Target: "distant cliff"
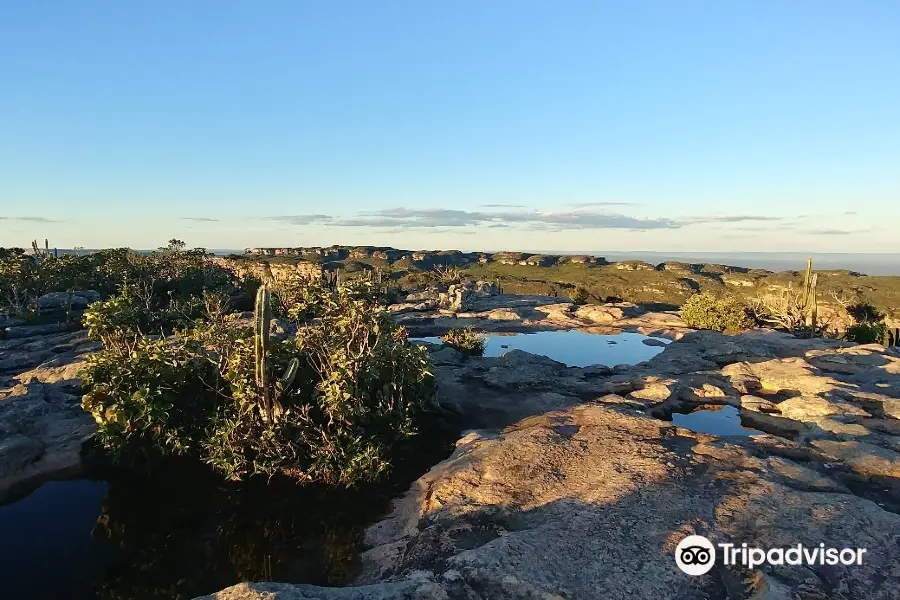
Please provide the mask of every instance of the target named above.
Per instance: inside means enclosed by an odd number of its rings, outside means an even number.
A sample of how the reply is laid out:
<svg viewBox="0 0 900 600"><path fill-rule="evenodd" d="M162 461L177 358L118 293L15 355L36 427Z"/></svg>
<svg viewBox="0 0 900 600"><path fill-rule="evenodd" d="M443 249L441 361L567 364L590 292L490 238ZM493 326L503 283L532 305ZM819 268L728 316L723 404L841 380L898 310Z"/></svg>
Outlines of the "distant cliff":
<svg viewBox="0 0 900 600"><path fill-rule="evenodd" d="M244 251L247 255L259 257L291 257L312 262L322 262L352 260L377 260L392 264L401 261L407 261L424 268L431 268L437 266L457 266L462 267L474 264L498 263L512 265L552 266L564 264L578 264L601 265L609 264L604 258L584 255L544 255L516 252L463 252L456 250L405 250L388 247L366 246L331 246L327 247L288 247L251 248Z"/></svg>

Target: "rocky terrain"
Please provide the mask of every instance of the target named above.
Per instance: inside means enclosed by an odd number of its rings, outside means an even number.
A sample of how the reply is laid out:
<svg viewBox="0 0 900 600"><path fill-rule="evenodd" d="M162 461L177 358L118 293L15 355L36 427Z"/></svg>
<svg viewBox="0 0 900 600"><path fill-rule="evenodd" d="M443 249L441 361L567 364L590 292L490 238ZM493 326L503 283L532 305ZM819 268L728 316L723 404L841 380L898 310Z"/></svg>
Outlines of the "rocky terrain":
<svg viewBox="0 0 900 600"><path fill-rule="evenodd" d="M571 368L549 359L514 350L498 358L467 358L450 348L431 346L442 399L463 415L469 428L452 456L418 480L385 519L367 530L358 587L333 589L270 583L240 584L209 597L219 600L313 598L327 599L646 598L751 598L758 599L895 598L900 596L900 401L900 353L877 346L856 346L828 340L802 340L764 329L732 337L712 332L683 332L667 314L678 340L650 361L635 366ZM689 577L676 568L672 552L679 541L688 534L702 534L715 541L763 547L816 546L867 548L866 560L860 566L778 566L755 569L719 565L703 577ZM666 419L673 413L726 406L738 407L744 424L766 434L720 438L675 427ZM492 322L490 315L503 310L516 313L515 326L570 324L590 314L543 299L518 299L536 313L518 314L523 305L487 307L503 297L488 296L473 314L456 318ZM613 325L640 318L636 307L597 307Z"/></svg>
<svg viewBox="0 0 900 600"><path fill-rule="evenodd" d="M686 329L676 313L648 311L629 303L576 306L552 296L511 296L482 283L442 291L428 290L390 307L415 335L466 325L494 331L527 331L576 328L591 331L635 330L676 339L650 361L636 365L573 367L517 350L496 358L467 357L449 347L430 346L442 404L462 416L466 428L453 454L416 481L385 518L367 530L357 586L334 589L275 583L243 583L208 597L221 600L314 598L327 599L649 598L808 599L900 598L900 352L877 345L860 346L824 339L803 340L765 329L732 336ZM44 479L68 475L80 467L79 449L95 427L79 407L77 371L84 355L97 347L80 332L45 333L22 326L17 337L0 341L0 497L7 497ZM717 541L765 547L797 545L867 548L863 565L767 566L752 571L719 564L703 577L689 577L676 568L672 552L680 539L693 532ZM671 414L727 406L737 409L744 425L764 433L720 438L673 426Z"/></svg>
<svg viewBox="0 0 900 600"><path fill-rule="evenodd" d="M0 340L0 502L21 491L27 491L49 478L77 474L81 467L81 444L90 438L95 430L94 420L81 409L80 383L78 373L85 354L99 349L99 343L88 340L85 332L47 332L47 326L16 326L13 334L23 336Z"/></svg>
<svg viewBox="0 0 900 600"><path fill-rule="evenodd" d="M768 294L778 294L801 285L803 264L797 264L798 271L774 272L767 270L706 263L663 262L656 265L637 260L610 262L601 257L582 255L543 255L519 252L462 252L457 250L419 251L367 246L330 246L298 248L251 248L244 254L218 259L239 271L252 270L253 265L266 261L275 269L310 271L318 269L355 271L376 268L389 272L398 285L407 290L413 289L428 281L435 268L452 267L464 270L468 278L498 281L506 292L524 295L547 294L568 297L577 285L587 289L591 303L600 304L618 301L661 305L673 309L680 306L696 291L709 291L719 294L727 293L746 299ZM843 329L848 323L846 303L868 301L888 317L888 327L900 328L900 277L870 276L848 270L819 270L819 318L837 329Z"/></svg>

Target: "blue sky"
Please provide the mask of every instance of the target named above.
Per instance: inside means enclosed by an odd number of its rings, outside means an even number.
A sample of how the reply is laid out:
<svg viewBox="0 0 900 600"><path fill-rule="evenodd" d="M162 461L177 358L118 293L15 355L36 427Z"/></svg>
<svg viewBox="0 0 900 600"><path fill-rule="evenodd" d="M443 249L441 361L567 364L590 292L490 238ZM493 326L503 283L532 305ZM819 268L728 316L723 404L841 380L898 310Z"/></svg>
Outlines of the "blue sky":
<svg viewBox="0 0 900 600"><path fill-rule="evenodd" d="M710 251L756 250L898 252L900 204L900 6L896 1L611 2L494 1L278 2L199 1L113 2L50 1L0 3L0 245L27 245L31 239L49 237L57 247L158 246L175 235L194 246L239 248L258 245L381 244L410 248Z"/></svg>

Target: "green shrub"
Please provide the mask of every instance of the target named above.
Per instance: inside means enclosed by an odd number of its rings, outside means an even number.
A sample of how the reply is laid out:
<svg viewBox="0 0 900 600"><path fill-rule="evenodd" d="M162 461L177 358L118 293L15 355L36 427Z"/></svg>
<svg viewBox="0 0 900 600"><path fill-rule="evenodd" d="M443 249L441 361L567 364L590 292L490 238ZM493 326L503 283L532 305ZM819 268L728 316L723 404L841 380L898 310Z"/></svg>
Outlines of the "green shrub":
<svg viewBox="0 0 900 600"><path fill-rule="evenodd" d="M212 323L198 323L168 341L150 341L142 334L135 335L125 352L114 342L90 359L83 377L87 390L83 405L101 424L101 441L116 457L127 460L153 453L158 457L182 453L206 462L230 479L241 479L254 474L284 474L300 481L316 481L345 485L378 479L390 469L391 452L398 442L415 434L418 419L432 402L435 390L426 349L408 343L405 333L387 314L352 288L329 289L308 281L312 300L307 307L313 318L292 338L275 341L260 333L271 330L271 308L259 304L255 329L226 318ZM125 309L126 323L119 328L128 332L130 313ZM260 297L269 297L265 285Z"/></svg>
<svg viewBox="0 0 900 600"><path fill-rule="evenodd" d="M96 438L111 453L116 462L135 463L165 455L183 455L197 452L205 428L215 414L220 401L207 383L216 380L214 365L199 354L196 346L141 338L134 341L131 351L122 353L110 348L90 355L82 372L82 385L89 391L83 396L82 407L92 415L100 426Z"/></svg>
<svg viewBox="0 0 900 600"><path fill-rule="evenodd" d="M860 344L882 343L885 337L886 327L883 322L862 321L854 324L848 327L842 336L844 340Z"/></svg>
<svg viewBox="0 0 900 600"><path fill-rule="evenodd" d="M484 352L486 343L483 335L469 328L463 329L450 329L448 332L441 336L441 340L446 344L466 354L478 356L482 356Z"/></svg>
<svg viewBox="0 0 900 600"><path fill-rule="evenodd" d="M688 326L697 329L706 329L718 331L740 331L753 327L753 322L748 313L747 308L740 300L728 296L719 298L709 293L705 292L691 296L682 308L682 318Z"/></svg>
<svg viewBox="0 0 900 600"><path fill-rule="evenodd" d="M589 291L584 287L580 285L576 285L573 290L570 298L574 304L581 305L586 304L590 296Z"/></svg>

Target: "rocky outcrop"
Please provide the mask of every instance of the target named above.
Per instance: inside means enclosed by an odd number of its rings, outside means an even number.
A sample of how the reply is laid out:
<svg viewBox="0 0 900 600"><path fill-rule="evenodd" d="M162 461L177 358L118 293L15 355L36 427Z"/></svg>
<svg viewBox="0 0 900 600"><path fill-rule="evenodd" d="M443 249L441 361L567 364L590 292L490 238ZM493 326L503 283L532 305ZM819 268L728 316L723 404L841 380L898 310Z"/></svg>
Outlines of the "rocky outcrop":
<svg viewBox="0 0 900 600"><path fill-rule="evenodd" d="M263 584L240 585L209 598L439 598L443 600L505 598L785 599L789 598L886 599L900 597L900 575L896 560L900 531L900 421L897 417L900 376L900 354L877 346L857 346L826 340L800 340L768 330L729 336L711 332L691 332L649 361L632 367L573 369L549 359L514 350L499 358L466 358L450 348L431 347L441 395L475 429L460 438L455 454L422 477L395 504L390 516L367 530L359 586L335 590ZM704 535L716 542L771 548L797 545L866 548L861 565L774 565L755 569L718 563L706 576L689 577L676 568L673 553L678 541L690 534ZM693 433L652 415L725 404L738 407L746 425L768 433L725 438ZM535 303L533 310L557 311Z"/></svg>
<svg viewBox="0 0 900 600"><path fill-rule="evenodd" d="M456 313L464 311L469 311L474 309L479 298L489 297L498 295L499 291L495 283L479 281L475 282L470 281L465 283L450 285L446 293L440 293L438 299L438 305L442 308Z"/></svg>
<svg viewBox="0 0 900 600"><path fill-rule="evenodd" d="M269 598L416 598L420 599L647 598L658 599L755 598L895 599L900 588L895 549L900 536L900 516L856 495L813 460L795 457L780 440L764 435L751 442L729 442L679 429L631 410L595 404L582 404L525 419L500 432L471 432L459 440L455 454L425 475L396 503L390 516L365 532L369 550L363 553L360 586L337 590L244 583L207 598L234 600ZM673 554L678 541L691 534L705 535L714 542L770 548L797 545L866 548L865 560L859 565L771 566L761 570L718 563L709 574L693 578L676 569Z"/></svg>
<svg viewBox="0 0 900 600"><path fill-rule="evenodd" d="M618 330L634 331L653 336L677 339L691 331L676 312L652 312L631 303L618 303L579 306L552 296L499 294L494 282L471 282L444 292L436 288L411 294L400 303L390 306L389 310L397 315L400 322L422 334L441 333L448 328L471 327L486 331L505 331L578 329L608 327L613 334Z"/></svg>
<svg viewBox="0 0 900 600"><path fill-rule="evenodd" d="M73 309L84 309L89 303L94 302L100 299L99 292L92 290L80 290L82 291L48 293L42 296L38 300L38 305L42 311L65 310L70 307Z"/></svg>
<svg viewBox="0 0 900 600"><path fill-rule="evenodd" d="M88 340L83 332L0 341L0 373L17 373L11 376L0 377L4 382L0 388L0 501L20 489L35 486L45 479L64 474L75 474L81 467L80 453L82 444L97 428L92 418L81 409L79 372L85 354L97 349L99 345Z"/></svg>

